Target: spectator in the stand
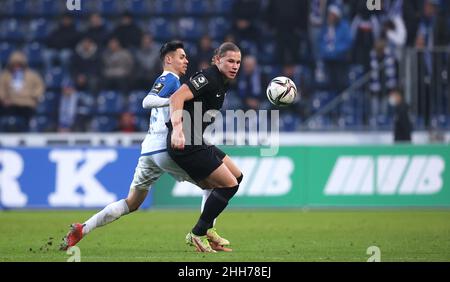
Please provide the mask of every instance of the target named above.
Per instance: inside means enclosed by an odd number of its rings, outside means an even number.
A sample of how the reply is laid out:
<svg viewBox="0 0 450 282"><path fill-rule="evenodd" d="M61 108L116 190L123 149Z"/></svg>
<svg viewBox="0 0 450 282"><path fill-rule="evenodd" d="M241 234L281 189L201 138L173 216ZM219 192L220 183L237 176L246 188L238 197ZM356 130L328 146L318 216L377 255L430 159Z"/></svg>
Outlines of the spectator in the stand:
<svg viewBox="0 0 450 282"><path fill-rule="evenodd" d="M193 56L190 60L189 74L193 74L198 71L206 67L210 67L211 58L213 57L214 53L214 49L212 40L210 36L206 34L204 35L203 35L199 41L197 48L197 54Z"/></svg>
<svg viewBox="0 0 450 282"><path fill-rule="evenodd" d="M357 8L357 13L353 20L351 28L352 32L353 44L353 63L363 66L365 71L368 71L370 67L370 52L376 40L380 37L381 29L380 24L377 17L375 13L367 9L365 1L358 1Z"/></svg>
<svg viewBox="0 0 450 282"><path fill-rule="evenodd" d="M397 60L400 60L402 57L407 38L406 28L403 20L400 15L393 15L392 17L386 20L383 24L382 32L381 34L381 38L386 39L389 46L392 47L394 53Z"/></svg>
<svg viewBox="0 0 450 282"><path fill-rule="evenodd" d="M141 89L151 89L152 83L156 78L160 72L161 65L160 64L159 55L160 45L154 42L153 37L149 34L145 34L142 38L141 47L136 52L136 88Z"/></svg>
<svg viewBox="0 0 450 282"><path fill-rule="evenodd" d="M132 113L126 112L125 112L121 114L119 118L119 122L117 131L128 133L136 132L137 131L136 126L135 117Z"/></svg>
<svg viewBox="0 0 450 282"><path fill-rule="evenodd" d="M112 37L116 37L124 48L139 48L141 41L143 33L140 27L133 21L133 17L130 12L126 12L122 14L119 25L114 29L112 33Z"/></svg>
<svg viewBox="0 0 450 282"><path fill-rule="evenodd" d="M406 28L407 32L407 41L406 43L408 47L413 47L415 43L418 26L420 20L421 14L422 9L421 4L424 0L403 0L403 6L402 13Z"/></svg>
<svg viewBox="0 0 450 282"><path fill-rule="evenodd" d="M389 99L389 103L394 109L394 142L411 142L412 138L411 136L412 134L413 128L410 117L409 112L409 107L405 101L402 92L398 89L394 89L390 92Z"/></svg>
<svg viewBox="0 0 450 282"><path fill-rule="evenodd" d="M244 106L244 110L250 110L267 109L270 107L269 104L265 104L265 95L263 85L266 85L266 82L258 65L257 60L254 56L248 55L243 58L242 63L242 68L241 73L238 78L237 86L238 88L238 94L241 99Z"/></svg>
<svg viewBox="0 0 450 282"><path fill-rule="evenodd" d="M308 16L308 0L285 0L281 1L277 0L270 0L265 12L266 16L266 20L270 28L273 28L276 34L277 54L280 59L280 63L298 63L300 59L299 53L301 42L308 40L306 34L307 36Z"/></svg>
<svg viewBox="0 0 450 282"><path fill-rule="evenodd" d="M96 43L89 37L84 37L77 46L75 50L74 56L72 57L71 66L72 76L75 81L77 89L95 94L99 91L100 78L101 74L101 58L99 49Z"/></svg>
<svg viewBox="0 0 450 282"><path fill-rule="evenodd" d="M89 107L92 102L92 97L88 97L83 93L77 90L73 82L69 78L63 82L62 87L62 93L59 104L58 123L58 132L83 132L87 131L90 120L90 113L86 111L86 107Z"/></svg>
<svg viewBox="0 0 450 282"><path fill-rule="evenodd" d="M103 49L106 45L108 36L108 32L103 19L99 13L94 13L90 15L89 19L89 23L88 27L84 33L83 37L85 38L88 37L92 39L98 47L99 49Z"/></svg>
<svg viewBox="0 0 450 282"><path fill-rule="evenodd" d="M392 48L385 39L380 39L375 42L375 45L371 52L371 80L369 86L370 93L372 94L371 101L371 111L373 116L380 114L387 115L387 101L389 92L396 88L398 86L397 63L394 52Z"/></svg>
<svg viewBox="0 0 450 282"><path fill-rule="evenodd" d="M309 39L311 43L311 53L314 57L314 59L318 59L319 53L318 54L319 46L319 42L320 34L324 25L326 21L326 16L328 4L329 0L311 0L309 7L309 22L308 29Z"/></svg>
<svg viewBox="0 0 450 282"><path fill-rule="evenodd" d="M102 60L103 62L103 72L104 84L103 89L114 90L120 91L123 94L127 94L129 90L130 84L131 74L133 69L134 63L132 55L128 50L123 48L117 38L111 38L108 43L108 48L104 51Z"/></svg>
<svg viewBox="0 0 450 282"><path fill-rule="evenodd" d="M77 43L80 38L80 35L75 25L73 18L71 14L68 13L63 15L57 28L51 32L46 41L46 45L48 49L45 50L43 54L45 65L47 70L52 67L56 65L62 66L64 69L68 70L70 60L73 50ZM57 62L56 64L55 59Z"/></svg>
<svg viewBox="0 0 450 282"><path fill-rule="evenodd" d="M232 22L231 32L235 37L238 43L238 44L243 41L249 41L255 44L259 38L259 31L257 25L256 20L261 11L261 0L236 0L233 5Z"/></svg>
<svg viewBox="0 0 450 282"><path fill-rule="evenodd" d="M433 103L431 97L436 94L433 90L433 85L437 76L435 73L437 63L447 60L446 56L442 57L438 52L434 52L435 47L447 46L449 42L449 34L445 20L439 15L440 1L438 0L425 0L423 8L423 16L419 24L416 39L416 48L420 50L418 54L418 66L423 76L422 92L418 99L418 104L419 114L424 117L425 126L430 126L431 116L437 105Z"/></svg>
<svg viewBox="0 0 450 282"><path fill-rule="evenodd" d="M352 40L350 27L348 21L343 17L341 8L336 5L330 5L328 9L328 16L326 25L324 27L320 36L320 58L324 63L326 72L328 73L329 85L330 90L340 92L346 88L348 83L348 69L347 65L349 61L349 53L351 49L351 44Z"/></svg>
<svg viewBox="0 0 450 282"><path fill-rule="evenodd" d="M15 51L10 56L7 67L0 75L0 102L3 106L3 115L8 116L21 117L26 121L22 129L17 129L21 131L29 131L29 122L35 113L36 108L45 91L45 87L41 76L35 71L28 68L26 56L22 52Z"/></svg>

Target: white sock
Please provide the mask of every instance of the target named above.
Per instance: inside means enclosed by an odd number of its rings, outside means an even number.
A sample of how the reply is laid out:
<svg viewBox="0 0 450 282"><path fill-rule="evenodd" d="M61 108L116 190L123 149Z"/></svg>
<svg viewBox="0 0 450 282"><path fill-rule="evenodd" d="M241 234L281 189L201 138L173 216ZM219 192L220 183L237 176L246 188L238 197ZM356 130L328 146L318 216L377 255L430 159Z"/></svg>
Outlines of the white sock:
<svg viewBox="0 0 450 282"><path fill-rule="evenodd" d="M83 235L86 235L93 230L98 227L100 227L116 220L122 216L129 213L129 209L126 202L123 198L122 200L112 203L107 206L102 210L87 220L84 224L83 231Z"/></svg>
<svg viewBox="0 0 450 282"><path fill-rule="evenodd" d="M212 189L207 189L203 190L202 202L201 207L201 211L202 213L206 202L206 201L212 192ZM214 219L213 226L215 226L216 222L217 219Z"/></svg>

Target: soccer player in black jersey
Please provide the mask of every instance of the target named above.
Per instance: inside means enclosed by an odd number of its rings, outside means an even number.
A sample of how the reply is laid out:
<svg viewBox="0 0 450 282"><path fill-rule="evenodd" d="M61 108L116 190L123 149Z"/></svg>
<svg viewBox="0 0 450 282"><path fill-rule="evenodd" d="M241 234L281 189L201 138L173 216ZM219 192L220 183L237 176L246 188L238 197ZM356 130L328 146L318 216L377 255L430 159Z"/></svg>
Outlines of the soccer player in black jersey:
<svg viewBox="0 0 450 282"><path fill-rule="evenodd" d="M243 176L240 170L227 155L215 146L208 145L203 138L204 131L212 122L204 122L203 114L212 114L211 110L220 110L223 104L225 95L228 90L230 81L236 78L241 62L241 51L234 43L226 42L220 46L214 59L215 64L210 67L195 74L170 97L170 111L171 119L167 124L169 131L167 142L168 153L177 164L182 168L202 187L209 187L212 191L205 204L199 220L192 230L186 237L186 242L202 252L215 252L208 242L207 232L213 225L213 221L226 207L230 199L236 194ZM183 126L183 108L189 115L184 117L190 119L190 127ZM194 109L201 109L201 118L195 117ZM189 140L185 140L185 136L190 136Z"/></svg>

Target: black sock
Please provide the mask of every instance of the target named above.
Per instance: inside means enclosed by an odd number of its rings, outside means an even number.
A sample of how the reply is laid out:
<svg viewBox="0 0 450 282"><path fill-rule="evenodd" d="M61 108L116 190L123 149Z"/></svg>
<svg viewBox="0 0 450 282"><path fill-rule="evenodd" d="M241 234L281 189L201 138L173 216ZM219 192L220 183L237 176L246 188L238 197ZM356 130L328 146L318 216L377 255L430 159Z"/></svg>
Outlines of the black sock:
<svg viewBox="0 0 450 282"><path fill-rule="evenodd" d="M211 227L215 218L225 209L228 204L228 201L235 195L238 190L238 186L231 188L226 188L214 189L211 194L208 198L206 202L202 213L197 223L192 230L195 235L200 236L206 235L207 230Z"/></svg>

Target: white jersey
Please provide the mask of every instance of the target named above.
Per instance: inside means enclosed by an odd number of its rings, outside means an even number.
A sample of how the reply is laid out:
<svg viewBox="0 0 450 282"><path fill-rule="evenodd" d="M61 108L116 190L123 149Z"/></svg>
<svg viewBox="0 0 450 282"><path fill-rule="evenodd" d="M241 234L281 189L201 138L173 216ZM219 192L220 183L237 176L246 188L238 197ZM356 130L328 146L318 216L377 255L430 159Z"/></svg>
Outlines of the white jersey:
<svg viewBox="0 0 450 282"><path fill-rule="evenodd" d="M155 154L166 150L166 141L168 130L166 124L170 119L169 107L164 107L160 108L154 108L151 110L149 130L142 144L141 155L146 155ZM148 95L155 95L164 98L169 98L180 86L179 76L169 71L164 71L156 80L151 90Z"/></svg>

